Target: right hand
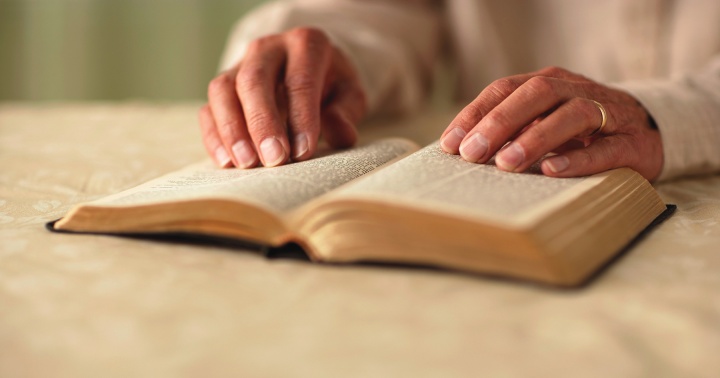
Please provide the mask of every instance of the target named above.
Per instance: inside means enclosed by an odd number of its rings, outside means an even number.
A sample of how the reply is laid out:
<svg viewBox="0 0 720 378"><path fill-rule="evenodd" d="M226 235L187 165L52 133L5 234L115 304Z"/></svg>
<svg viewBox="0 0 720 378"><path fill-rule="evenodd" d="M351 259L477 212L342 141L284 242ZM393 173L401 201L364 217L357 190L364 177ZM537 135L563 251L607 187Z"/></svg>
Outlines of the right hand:
<svg viewBox="0 0 720 378"><path fill-rule="evenodd" d="M277 166L292 160L299 161L309 159L315 151L321 134L331 147L340 148L352 146L357 138L356 125L367 112L366 98L352 64L330 41L323 31L311 28L297 28L281 34L264 37L251 42L243 59L234 67L220 74L209 83L208 102L200 111L199 117L204 145L219 167L251 168L260 163L265 166Z"/></svg>

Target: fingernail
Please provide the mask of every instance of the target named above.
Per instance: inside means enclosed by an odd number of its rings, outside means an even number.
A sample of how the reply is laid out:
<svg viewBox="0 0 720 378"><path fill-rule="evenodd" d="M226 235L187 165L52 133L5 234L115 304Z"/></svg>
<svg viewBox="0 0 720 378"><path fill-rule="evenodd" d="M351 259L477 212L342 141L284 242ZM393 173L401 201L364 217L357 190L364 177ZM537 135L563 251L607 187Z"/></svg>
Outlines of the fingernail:
<svg viewBox="0 0 720 378"><path fill-rule="evenodd" d="M286 157L285 152L279 140L275 137L268 137L261 142L260 149L263 159L265 167L270 167L275 166L283 162Z"/></svg>
<svg viewBox="0 0 720 378"><path fill-rule="evenodd" d="M509 171L515 170L518 166L522 164L525 158L525 154L523 148L518 143L512 142L497 156L496 160L496 164L503 169Z"/></svg>
<svg viewBox="0 0 720 378"><path fill-rule="evenodd" d="M294 150L295 148L294 159L298 159L304 156L307 152L309 148L309 139L305 133L300 133L295 137Z"/></svg>
<svg viewBox="0 0 720 378"><path fill-rule="evenodd" d="M475 133L469 138L463 141L459 148L460 155L467 161L472 162L477 162L486 154L489 145L487 139L483 136L478 133Z"/></svg>
<svg viewBox="0 0 720 378"><path fill-rule="evenodd" d="M448 153L454 154L458 154L458 149L463 139L467 133L463 129L459 128L453 128L441 141L441 146L444 151Z"/></svg>
<svg viewBox="0 0 720 378"><path fill-rule="evenodd" d="M231 158L230 157L225 149L226 148L222 145L215 149L215 155L216 163L217 163L219 167L224 168L230 166L231 162Z"/></svg>
<svg viewBox="0 0 720 378"><path fill-rule="evenodd" d="M545 163L550 170L554 173L558 173L564 171L569 165L569 159L565 156L559 155L557 156L550 157L544 160Z"/></svg>
<svg viewBox="0 0 720 378"><path fill-rule="evenodd" d="M248 168L254 166L256 163L256 155L248 141L242 140L235 143L232 147L233 154L240 165L239 169L240 168Z"/></svg>

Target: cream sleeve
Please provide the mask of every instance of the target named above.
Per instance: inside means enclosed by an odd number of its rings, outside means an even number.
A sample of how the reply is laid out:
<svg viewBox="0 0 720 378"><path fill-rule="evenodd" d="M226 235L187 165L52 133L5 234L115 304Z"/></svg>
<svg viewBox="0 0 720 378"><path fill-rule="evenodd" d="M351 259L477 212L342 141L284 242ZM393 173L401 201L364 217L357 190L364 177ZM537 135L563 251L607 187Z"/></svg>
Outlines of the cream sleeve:
<svg viewBox="0 0 720 378"><path fill-rule="evenodd" d="M440 39L440 12L430 1L414 0L379 1L363 0L286 0L270 2L249 13L234 26L221 61L221 71L230 68L242 59L249 42L263 36L282 32L299 26L312 26L325 31L336 46L341 49L355 66L367 96L370 115L407 113L417 109L427 96Z"/></svg>
<svg viewBox="0 0 720 378"><path fill-rule="evenodd" d="M617 86L634 95L643 105L656 122L662 137L664 152L664 165L659 181L686 176L720 172L720 56L716 56L706 68L698 72L685 74L675 79L626 83Z"/></svg>

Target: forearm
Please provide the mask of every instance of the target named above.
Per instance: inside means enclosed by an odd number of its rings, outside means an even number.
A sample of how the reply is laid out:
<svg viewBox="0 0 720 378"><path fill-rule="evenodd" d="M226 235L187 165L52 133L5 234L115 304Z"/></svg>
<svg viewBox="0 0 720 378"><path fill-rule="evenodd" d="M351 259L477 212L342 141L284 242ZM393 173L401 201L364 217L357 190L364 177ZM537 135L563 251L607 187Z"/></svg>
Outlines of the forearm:
<svg viewBox="0 0 720 378"><path fill-rule="evenodd" d="M344 52L356 68L367 96L370 114L408 112L418 107L427 95L433 66L436 58L440 36L440 16L427 1L386 1L334 0L298 0L273 2L259 8L249 14L234 27L221 63L221 69L228 69L241 60L249 42L263 36L282 32L299 26L312 26L325 31L336 46Z"/></svg>

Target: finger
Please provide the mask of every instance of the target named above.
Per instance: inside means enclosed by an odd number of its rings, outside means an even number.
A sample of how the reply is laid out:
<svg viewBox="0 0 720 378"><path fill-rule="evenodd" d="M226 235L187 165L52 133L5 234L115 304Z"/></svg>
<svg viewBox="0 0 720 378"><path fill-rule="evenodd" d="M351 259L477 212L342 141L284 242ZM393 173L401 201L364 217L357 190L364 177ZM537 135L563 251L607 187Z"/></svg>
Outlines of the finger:
<svg viewBox="0 0 720 378"><path fill-rule="evenodd" d="M235 90L235 69L222 74L211 81L208 88L208 100L215 130L222 144L230 156L234 165L240 168L249 168L255 166L258 160L255 151L251 145L240 103Z"/></svg>
<svg viewBox="0 0 720 378"><path fill-rule="evenodd" d="M199 112L199 122L201 130L203 143L208 153L213 159L217 166L224 168L229 167L233 165L232 161L225 147L222 142L218 133L216 127L209 105L204 105Z"/></svg>
<svg viewBox="0 0 720 378"><path fill-rule="evenodd" d="M521 172L548 153L563 145L568 141L582 134L588 134L599 124L598 115L598 110L594 102L586 99L576 97L564 103L542 120L533 126L528 128L520 134L506 147L497 154L495 161L498 168L507 171L514 171Z"/></svg>
<svg viewBox="0 0 720 378"><path fill-rule="evenodd" d="M461 142L474 127L499 104L503 101L518 88L534 77L540 77L553 78L580 83L585 83L589 82L586 78L558 67L551 66L526 74L517 75L497 80L484 89L477 98L461 111L445 130L441 137L441 146L447 153L458 154ZM475 138L478 143L478 148L484 151L487 140L481 136ZM486 156L485 161L490 157Z"/></svg>
<svg viewBox="0 0 720 378"><path fill-rule="evenodd" d="M310 157L315 151L321 126L321 106L324 84L331 58L329 41L323 32L309 28L299 28L288 32L288 56L287 71L285 75L285 86L287 91L289 128L292 136L292 157L296 160L304 160Z"/></svg>
<svg viewBox="0 0 720 378"><path fill-rule="evenodd" d="M549 114L567 100L577 95L576 88L577 84L572 84L564 80L541 76L535 76L526 81L485 116L464 139L459 148L460 155L467 161L484 163L524 128L538 118Z"/></svg>
<svg viewBox="0 0 720 378"><path fill-rule="evenodd" d="M586 143L582 140L574 139L572 139L559 146L552 150L553 153L557 154L561 154L574 149L583 148L590 144Z"/></svg>
<svg viewBox="0 0 720 378"><path fill-rule="evenodd" d="M354 67L340 50L333 49L331 68L328 79L323 90L324 95L321 127L324 138L331 147L338 148L350 147L357 142L357 131L356 127L365 115L367 111L367 99Z"/></svg>
<svg viewBox="0 0 720 378"><path fill-rule="evenodd" d="M352 82L338 87L332 95L332 100L325 106L322 116L322 131L325 139L330 146L336 148L344 148L349 147L355 144L357 140L357 133L356 126L360 121L364 115L366 110L366 99L363 91L357 82Z"/></svg>
<svg viewBox="0 0 720 378"><path fill-rule="evenodd" d="M485 88L473 101L460 111L443 133L441 137L441 146L445 152L453 154L458 154L460 145L463 140L469 131L473 129L489 112L504 100L526 81L532 77L532 74L524 74L500 79L495 81Z"/></svg>
<svg viewBox="0 0 720 378"><path fill-rule="evenodd" d="M441 146L446 152L455 154L459 153L459 146L462 140L471 129L493 109L523 84L530 79L536 76L543 76L564 77L567 71L554 67L550 67L534 72L506 77L495 81L489 85L467 106L459 113L442 134L441 139Z"/></svg>
<svg viewBox="0 0 720 378"><path fill-rule="evenodd" d="M553 156L546 159L541 163L541 168L544 174L553 177L576 177L589 175L606 171L612 169L621 167L630 166L632 157L638 153L631 145L628 140L626 135L614 135L598 139L585 148L568 151L560 155Z"/></svg>
<svg viewBox="0 0 720 378"><path fill-rule="evenodd" d="M339 106L332 106L323 110L322 117L321 130L325 140L331 148L348 148L353 146L357 141L358 135L355 123L351 121L344 110Z"/></svg>
<svg viewBox="0 0 720 378"><path fill-rule="evenodd" d="M288 160L290 148L286 133L286 127L280 116L275 93L279 83L282 69L286 61L286 53L284 43L277 35L256 40L251 43L237 75L235 88L241 103L248 132L263 165L268 167L280 165Z"/></svg>

